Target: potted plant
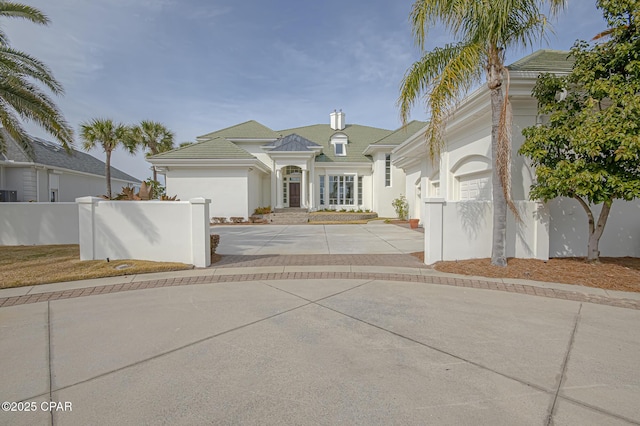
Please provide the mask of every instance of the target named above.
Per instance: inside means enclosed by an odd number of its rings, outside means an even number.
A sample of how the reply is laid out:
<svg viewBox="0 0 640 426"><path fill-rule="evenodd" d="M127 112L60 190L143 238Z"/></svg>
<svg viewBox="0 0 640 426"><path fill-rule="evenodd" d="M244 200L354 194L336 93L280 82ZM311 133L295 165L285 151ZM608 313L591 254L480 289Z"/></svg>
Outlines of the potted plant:
<svg viewBox="0 0 640 426"><path fill-rule="evenodd" d="M419 219L415 218L411 218L413 219L409 219L410 228L412 229L416 229L417 228L419 223Z"/></svg>

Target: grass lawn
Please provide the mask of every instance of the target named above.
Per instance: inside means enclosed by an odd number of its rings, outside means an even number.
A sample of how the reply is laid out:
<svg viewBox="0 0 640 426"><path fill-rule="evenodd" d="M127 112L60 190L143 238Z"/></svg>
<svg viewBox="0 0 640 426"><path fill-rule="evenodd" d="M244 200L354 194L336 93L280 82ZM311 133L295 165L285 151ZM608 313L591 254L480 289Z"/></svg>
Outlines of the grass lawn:
<svg viewBox="0 0 640 426"><path fill-rule="evenodd" d="M50 245L48 246L0 246L0 288L7 288L48 283L79 280L95 278L155 272L160 272L190 269L194 266L181 263L158 262L135 260L114 260L109 262L105 260L79 261L79 245Z"/></svg>

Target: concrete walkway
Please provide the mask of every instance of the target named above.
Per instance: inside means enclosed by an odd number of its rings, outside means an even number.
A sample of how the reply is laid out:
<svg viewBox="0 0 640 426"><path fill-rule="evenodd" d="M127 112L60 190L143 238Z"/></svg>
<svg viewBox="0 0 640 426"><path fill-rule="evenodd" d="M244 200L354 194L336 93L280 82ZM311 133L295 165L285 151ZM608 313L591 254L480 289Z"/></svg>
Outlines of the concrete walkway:
<svg viewBox="0 0 640 426"><path fill-rule="evenodd" d="M184 271L0 290L0 400L34 402L35 412L0 412L0 424L34 425L137 424L463 424L529 425L552 424L609 425L640 424L640 371L637 366L640 349L640 298L637 294L610 292L578 286L503 280L492 281L442 274L417 264L410 266L384 266L385 255L352 255L350 265L310 263L313 256L238 256L247 263ZM268 258L294 265L246 266ZM43 401L60 401L59 411L42 410ZM321 263L341 258L343 254L323 257ZM399 255L410 265L415 258ZM62 411L68 402L73 411Z"/></svg>

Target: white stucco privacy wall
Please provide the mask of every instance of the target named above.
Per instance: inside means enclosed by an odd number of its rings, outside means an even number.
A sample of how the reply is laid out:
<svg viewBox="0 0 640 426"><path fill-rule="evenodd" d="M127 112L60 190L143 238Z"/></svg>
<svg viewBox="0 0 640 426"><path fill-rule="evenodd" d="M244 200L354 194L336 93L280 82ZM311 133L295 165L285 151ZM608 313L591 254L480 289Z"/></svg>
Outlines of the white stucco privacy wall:
<svg viewBox="0 0 640 426"><path fill-rule="evenodd" d="M193 264L198 267L210 266L210 254L209 201L203 198L195 198L188 201L154 201L142 202L120 201L106 201L98 198L84 197L77 200L78 206L80 256L81 260L105 259L134 259L158 261L178 262Z"/></svg>
<svg viewBox="0 0 640 426"><path fill-rule="evenodd" d="M78 244L79 239L78 222L78 209L76 203L0 203L0 245L45 245L68 244Z"/></svg>
<svg viewBox="0 0 640 426"><path fill-rule="evenodd" d="M486 201L445 202L442 198L426 198L425 203L425 263L430 264L443 260L452 260L491 257L492 233L492 202ZM507 257L532 258L545 260L549 259L549 220L548 209L543 203L521 201L516 203L522 219L521 223L516 223L512 215L508 215L507 238Z"/></svg>
<svg viewBox="0 0 640 426"><path fill-rule="evenodd" d="M588 243L588 225L587 216L582 206L574 199L560 197L549 202L550 218L550 257L579 257L586 256ZM615 200L613 204L602 236L599 243L600 256L611 257L622 257L627 256L640 257L640 199L629 202L621 200ZM596 221L600 213L601 206L593 208Z"/></svg>
<svg viewBox="0 0 640 426"><path fill-rule="evenodd" d="M210 217L248 217L253 211L249 212L248 172L246 167L238 168L219 168L199 167L197 168L172 168L166 174L166 192L168 196L178 195L179 200L188 200L192 198L201 197L211 200Z"/></svg>

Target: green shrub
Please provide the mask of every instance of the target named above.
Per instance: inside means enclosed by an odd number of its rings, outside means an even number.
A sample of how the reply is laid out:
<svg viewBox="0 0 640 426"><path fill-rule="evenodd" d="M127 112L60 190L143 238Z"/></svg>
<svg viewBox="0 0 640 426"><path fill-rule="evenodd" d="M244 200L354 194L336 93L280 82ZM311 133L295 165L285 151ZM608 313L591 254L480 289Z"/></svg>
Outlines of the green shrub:
<svg viewBox="0 0 640 426"><path fill-rule="evenodd" d="M211 244L210 251L211 255L213 256L215 253L220 241L220 235L216 234L211 234L210 237Z"/></svg>
<svg viewBox="0 0 640 426"><path fill-rule="evenodd" d="M397 216L400 220L406 220L408 217L408 210L409 208L408 203L404 195L402 195L396 199L392 200L392 206L396 212Z"/></svg>
<svg viewBox="0 0 640 426"><path fill-rule="evenodd" d="M267 207L260 207L256 208L253 214L255 215L259 215L270 214L271 212L271 207L269 206L265 206Z"/></svg>

